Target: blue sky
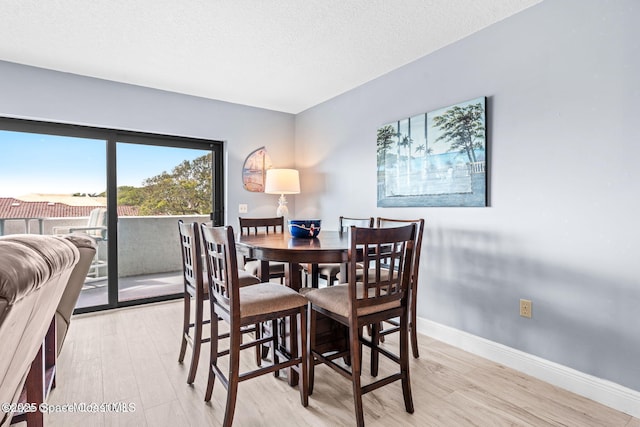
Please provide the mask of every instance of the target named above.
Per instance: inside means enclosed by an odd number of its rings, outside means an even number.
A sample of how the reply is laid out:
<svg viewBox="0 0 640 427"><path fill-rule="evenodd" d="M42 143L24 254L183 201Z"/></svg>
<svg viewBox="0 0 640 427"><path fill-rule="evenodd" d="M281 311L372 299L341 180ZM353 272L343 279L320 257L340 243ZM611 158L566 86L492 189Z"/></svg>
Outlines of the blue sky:
<svg viewBox="0 0 640 427"><path fill-rule="evenodd" d="M6 131L0 131L0 197L14 197L31 193L70 194L78 192L89 193L100 193L106 190L106 141L97 140ZM205 154L205 151L198 150L119 143L117 147L118 177L118 185L140 186L143 180L172 169L184 160L192 160Z"/></svg>

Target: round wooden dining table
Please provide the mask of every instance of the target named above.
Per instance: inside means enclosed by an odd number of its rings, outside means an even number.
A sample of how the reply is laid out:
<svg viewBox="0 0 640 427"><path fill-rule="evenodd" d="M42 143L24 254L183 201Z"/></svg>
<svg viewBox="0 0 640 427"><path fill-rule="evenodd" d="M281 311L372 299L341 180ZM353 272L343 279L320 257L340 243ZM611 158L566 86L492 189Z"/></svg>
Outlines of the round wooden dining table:
<svg viewBox="0 0 640 427"><path fill-rule="evenodd" d="M297 291L302 287L300 264L316 265L320 263L341 263L341 283L346 278L346 264L348 260L349 238L348 233L341 233L337 231L322 231L316 238L303 238L293 237L287 233L248 235L238 235L236 241L236 250L245 257L261 260L260 276L262 281L268 281L268 261L277 261L286 263L285 276L285 284Z"/></svg>

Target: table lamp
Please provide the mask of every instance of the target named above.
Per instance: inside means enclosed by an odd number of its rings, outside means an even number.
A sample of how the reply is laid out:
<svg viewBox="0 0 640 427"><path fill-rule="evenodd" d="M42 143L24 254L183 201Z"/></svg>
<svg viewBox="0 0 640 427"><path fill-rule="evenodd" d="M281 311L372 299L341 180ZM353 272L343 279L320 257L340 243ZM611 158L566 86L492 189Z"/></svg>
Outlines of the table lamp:
<svg viewBox="0 0 640 427"><path fill-rule="evenodd" d="M265 188L264 192L268 194L280 194L279 203L276 214L278 216L283 216L287 218L288 214L287 202L284 194L296 194L300 193L300 189L299 174L297 170L293 169L269 169L266 171Z"/></svg>

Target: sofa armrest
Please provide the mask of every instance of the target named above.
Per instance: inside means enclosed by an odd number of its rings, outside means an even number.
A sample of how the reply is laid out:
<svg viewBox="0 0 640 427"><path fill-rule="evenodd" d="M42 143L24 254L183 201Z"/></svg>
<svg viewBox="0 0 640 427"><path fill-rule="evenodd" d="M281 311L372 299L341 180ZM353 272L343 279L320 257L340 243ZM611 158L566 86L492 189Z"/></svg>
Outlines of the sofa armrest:
<svg viewBox="0 0 640 427"><path fill-rule="evenodd" d="M71 317L96 252L96 241L87 235L83 234L72 234L63 237L72 242L78 249L80 254L79 261L74 268L68 281L61 299L56 310L57 332L57 352L60 353L70 322Z"/></svg>

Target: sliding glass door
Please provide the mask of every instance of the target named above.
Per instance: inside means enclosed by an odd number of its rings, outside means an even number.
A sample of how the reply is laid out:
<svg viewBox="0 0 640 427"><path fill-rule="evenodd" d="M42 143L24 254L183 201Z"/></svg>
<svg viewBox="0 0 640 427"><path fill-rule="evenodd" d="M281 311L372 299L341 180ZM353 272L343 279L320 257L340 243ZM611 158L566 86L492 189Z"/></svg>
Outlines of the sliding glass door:
<svg viewBox="0 0 640 427"><path fill-rule="evenodd" d="M98 241L98 254L92 263L79 300L79 306L99 306L108 304L106 289L108 282L108 255L103 245L108 233L106 221L107 203L106 140L4 130L0 130L0 217L0 235L19 234L48 234L61 235L71 233L86 233Z"/></svg>
<svg viewBox="0 0 640 427"><path fill-rule="evenodd" d="M118 142L116 148L117 162L118 258L118 298L120 302L174 295L183 292L181 255L177 244L177 223L179 219L189 222L205 222L210 220L213 196L212 189L212 163L213 155L211 150L135 144Z"/></svg>
<svg viewBox="0 0 640 427"><path fill-rule="evenodd" d="M177 227L178 220L206 222L222 225L223 205L222 142L215 141L0 118L0 235L24 233L53 234L84 233L96 240L97 251L76 306L76 313L175 298L182 293L181 258Z"/></svg>

